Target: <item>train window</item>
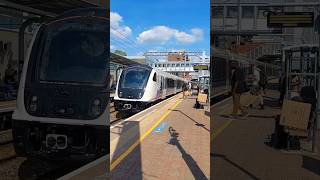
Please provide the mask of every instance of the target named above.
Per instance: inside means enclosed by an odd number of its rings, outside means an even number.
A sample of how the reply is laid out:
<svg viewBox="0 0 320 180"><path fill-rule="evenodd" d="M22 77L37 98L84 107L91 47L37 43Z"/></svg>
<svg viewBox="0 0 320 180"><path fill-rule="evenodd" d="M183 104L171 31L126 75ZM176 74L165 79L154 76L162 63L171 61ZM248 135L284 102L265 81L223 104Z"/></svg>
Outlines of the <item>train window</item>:
<svg viewBox="0 0 320 180"><path fill-rule="evenodd" d="M154 72L153 81L156 82L157 80L157 76L156 78L157 74L155 73Z"/></svg>
<svg viewBox="0 0 320 180"><path fill-rule="evenodd" d="M161 91L164 87L162 86L164 86L163 81L163 77L162 76L158 76L160 77L160 89Z"/></svg>
<svg viewBox="0 0 320 180"><path fill-rule="evenodd" d="M168 79L168 87L170 88L174 88L174 80L172 79Z"/></svg>
<svg viewBox="0 0 320 180"><path fill-rule="evenodd" d="M120 88L140 89L143 89L145 86L149 77L149 75L150 71L148 69L140 68L134 69L136 68L131 68L126 70L121 74L120 81Z"/></svg>
<svg viewBox="0 0 320 180"><path fill-rule="evenodd" d="M90 83L104 83L107 72L107 62L108 52L106 43L107 33L109 32L106 25L89 25L84 30L81 25L77 23L69 23L67 24L54 24L46 30L42 43L44 45L40 55L43 60L40 66L40 80L45 81L60 81L67 82ZM83 74L87 74L84 77Z"/></svg>

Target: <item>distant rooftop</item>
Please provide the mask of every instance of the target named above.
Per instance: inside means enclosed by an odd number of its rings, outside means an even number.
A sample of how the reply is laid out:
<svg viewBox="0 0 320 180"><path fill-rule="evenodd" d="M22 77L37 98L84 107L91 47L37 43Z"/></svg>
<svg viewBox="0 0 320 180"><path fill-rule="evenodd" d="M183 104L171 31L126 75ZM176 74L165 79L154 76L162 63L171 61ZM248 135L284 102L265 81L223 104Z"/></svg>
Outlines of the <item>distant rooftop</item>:
<svg viewBox="0 0 320 180"><path fill-rule="evenodd" d="M256 48L261 47L265 44L263 43L256 42L252 43L247 43L243 45L238 46L231 49L231 52L242 54L246 54L250 52L252 50Z"/></svg>

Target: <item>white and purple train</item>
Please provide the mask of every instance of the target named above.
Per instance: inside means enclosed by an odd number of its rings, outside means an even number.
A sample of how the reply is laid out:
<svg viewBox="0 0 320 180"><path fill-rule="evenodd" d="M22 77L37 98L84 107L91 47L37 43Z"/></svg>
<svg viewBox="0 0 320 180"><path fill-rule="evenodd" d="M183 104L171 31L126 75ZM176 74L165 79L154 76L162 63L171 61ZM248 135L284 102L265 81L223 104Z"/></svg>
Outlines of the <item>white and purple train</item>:
<svg viewBox="0 0 320 180"><path fill-rule="evenodd" d="M149 66L145 65L133 65L129 66L122 71L120 77L118 81L115 95L114 100L115 110L122 112L137 112L142 110L149 106L149 105L182 91L183 84L188 82L185 80L177 76L161 71L154 69Z"/></svg>

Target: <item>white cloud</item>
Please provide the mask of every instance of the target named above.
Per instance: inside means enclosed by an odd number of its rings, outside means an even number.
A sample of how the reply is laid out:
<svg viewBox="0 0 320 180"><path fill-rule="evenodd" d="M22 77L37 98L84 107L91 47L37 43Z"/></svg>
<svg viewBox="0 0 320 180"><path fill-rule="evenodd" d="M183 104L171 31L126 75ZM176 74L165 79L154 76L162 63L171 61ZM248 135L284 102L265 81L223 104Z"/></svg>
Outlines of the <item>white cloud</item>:
<svg viewBox="0 0 320 180"><path fill-rule="evenodd" d="M177 32L175 35L175 39L176 37L177 41L182 43L187 44L193 43L202 39L203 33L203 31L202 30L197 28L193 28L192 30L191 28L191 34L188 34L184 32Z"/></svg>
<svg viewBox="0 0 320 180"><path fill-rule="evenodd" d="M176 38L178 42L185 43L186 43L186 44L195 42L195 37L194 37L191 35L184 32L178 32L175 34L175 38Z"/></svg>
<svg viewBox="0 0 320 180"><path fill-rule="evenodd" d="M110 30L112 38L113 37L123 39L129 37L131 35L132 31L130 27L123 25L120 24L123 22L122 16L115 12L110 12L110 22L111 30Z"/></svg>
<svg viewBox="0 0 320 180"><path fill-rule="evenodd" d="M169 28L165 26L158 26L154 27L149 30L142 32L137 38L138 43L150 43L163 44L165 43L173 37L176 32L176 30Z"/></svg>
<svg viewBox="0 0 320 180"><path fill-rule="evenodd" d="M202 30L198 28L194 28L190 30L192 32L188 34L189 33L184 32L176 29L170 28L166 26L157 26L153 27L149 30L142 32L137 38L138 43L145 44L151 43L158 44L164 44L169 41L169 40L174 38L177 42L181 43L186 44L194 43L202 39L203 34Z"/></svg>
<svg viewBox="0 0 320 180"><path fill-rule="evenodd" d="M192 34L196 37L200 39L202 39L203 35L203 30L198 28L194 28L192 29L191 30Z"/></svg>

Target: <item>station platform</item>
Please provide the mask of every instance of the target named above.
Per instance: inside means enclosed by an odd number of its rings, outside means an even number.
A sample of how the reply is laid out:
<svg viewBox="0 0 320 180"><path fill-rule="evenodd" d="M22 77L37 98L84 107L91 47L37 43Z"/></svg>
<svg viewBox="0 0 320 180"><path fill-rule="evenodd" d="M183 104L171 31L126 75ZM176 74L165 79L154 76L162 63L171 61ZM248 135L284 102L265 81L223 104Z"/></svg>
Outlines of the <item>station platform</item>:
<svg viewBox="0 0 320 180"><path fill-rule="evenodd" d="M0 101L0 113L8 112L13 111L14 111L14 110L16 107L16 101L14 100L10 101Z"/></svg>
<svg viewBox="0 0 320 180"><path fill-rule="evenodd" d="M150 108L119 123L111 126L110 133L110 157L111 161L110 168L110 178L113 179L204 179L210 179L210 150L208 145L210 142L210 121L209 112L203 109L197 109L193 108L196 100L196 96L189 96L185 99L182 99L182 93L170 98L155 105Z"/></svg>
<svg viewBox="0 0 320 180"><path fill-rule="evenodd" d="M108 172L109 167L109 163L110 159L109 160L109 155L106 155L92 162L87 164L80 168L59 178L58 180L90 180L88 179L100 180L109 179L109 170Z"/></svg>
<svg viewBox="0 0 320 180"><path fill-rule="evenodd" d="M301 151L295 151L278 150L266 144L268 136L274 132L274 120L276 115L280 114L281 108L278 104L278 99L279 95L277 91L267 90L266 94L264 98L265 108L261 110L257 108L258 101L250 110L250 114L247 118L239 119L231 119L227 116L231 114L232 108L232 98L229 98L216 104L211 107L211 129L213 133L211 135L211 151L210 155L211 163L211 177L216 180L231 180L235 179L242 180L254 179L273 180L281 179L300 180L312 180L320 179L320 155L318 150L320 150L320 131L317 132L317 149L316 153ZM240 101L244 104L251 101L248 96L244 96Z"/></svg>

